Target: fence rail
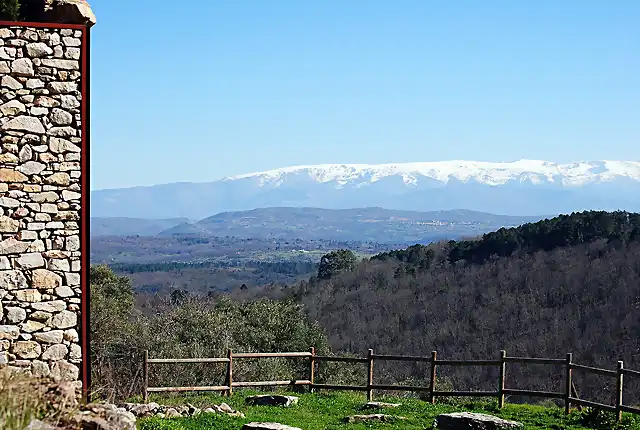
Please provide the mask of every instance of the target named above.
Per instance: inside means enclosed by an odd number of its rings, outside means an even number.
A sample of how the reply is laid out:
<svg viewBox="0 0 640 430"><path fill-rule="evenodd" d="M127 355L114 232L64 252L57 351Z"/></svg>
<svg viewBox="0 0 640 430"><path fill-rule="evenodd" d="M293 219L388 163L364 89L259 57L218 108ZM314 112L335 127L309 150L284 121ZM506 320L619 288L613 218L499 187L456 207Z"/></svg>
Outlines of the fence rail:
<svg viewBox="0 0 640 430"><path fill-rule="evenodd" d="M622 361L617 362L616 370L605 369L573 363L571 352L564 359L550 358L509 357L504 350L500 351L498 360L437 360L437 352L433 351L430 356L419 356L374 354L373 350L369 349L366 357L317 356L313 347L307 352L253 353L234 353L229 349L227 357L213 358L150 359L148 351L144 351L143 375L143 400L148 403L148 393L171 392L191 392L218 391L230 396L236 387L308 386L311 392L318 389L331 390L358 391L366 392L369 402L373 399L374 390L424 392L428 393L432 404L437 397L497 397L499 409L504 406L506 396L513 395L517 396L538 397L564 400L565 413L569 413L572 405L598 408L616 413L619 421L622 417L622 412L640 414L640 408L623 404L623 375L640 378L640 371L625 369ZM148 382L149 376L149 364L182 364L185 363L226 363L226 378L225 385L213 386L168 387L150 387ZM307 379L300 379L277 381L233 381L233 362L237 359L259 359L261 358L293 358L309 360ZM436 391L437 366L496 366L499 371L497 391ZM565 371L565 392L525 390L505 387L506 366L508 363L529 364L540 364L562 366ZM374 364L376 360L385 361L404 361L430 363L429 387L415 386L374 384ZM579 398L573 383L573 370L616 378L616 401L614 406ZM366 385L315 384L316 366L318 362L339 362L357 364L366 364L368 369Z"/></svg>

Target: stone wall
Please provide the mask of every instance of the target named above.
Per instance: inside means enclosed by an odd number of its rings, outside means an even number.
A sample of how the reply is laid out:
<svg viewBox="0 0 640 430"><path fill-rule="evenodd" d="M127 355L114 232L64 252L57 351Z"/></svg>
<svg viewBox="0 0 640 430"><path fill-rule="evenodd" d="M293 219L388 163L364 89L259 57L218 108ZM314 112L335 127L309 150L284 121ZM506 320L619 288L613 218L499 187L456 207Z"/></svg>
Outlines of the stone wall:
<svg viewBox="0 0 640 430"><path fill-rule="evenodd" d="M81 187L81 74L82 30L72 29L13 27L0 27L0 365L28 369L35 375L50 375L59 380L79 380L82 357L79 334L81 303L80 219Z"/></svg>

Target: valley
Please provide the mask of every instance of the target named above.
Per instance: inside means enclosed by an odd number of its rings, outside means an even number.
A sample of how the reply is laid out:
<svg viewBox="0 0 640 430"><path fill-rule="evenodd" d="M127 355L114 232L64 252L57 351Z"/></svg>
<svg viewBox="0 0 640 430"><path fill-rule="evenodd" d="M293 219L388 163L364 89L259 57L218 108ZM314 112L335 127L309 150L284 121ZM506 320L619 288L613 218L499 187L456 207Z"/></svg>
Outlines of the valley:
<svg viewBox="0 0 640 430"><path fill-rule="evenodd" d="M476 236L503 227L515 226L525 222L538 220L538 217L512 217L463 210L430 212L398 211L375 208L336 210L309 208L266 208L242 212L227 212L189 223L182 219L153 220L121 218L91 218L91 261L95 264L109 264L116 272L129 274L137 291L149 293L163 293L176 288L192 292L224 291L244 284L249 287L273 284L293 283L312 275L321 256L332 250L348 248L362 258L386 251L418 243L427 244L433 242Z"/></svg>

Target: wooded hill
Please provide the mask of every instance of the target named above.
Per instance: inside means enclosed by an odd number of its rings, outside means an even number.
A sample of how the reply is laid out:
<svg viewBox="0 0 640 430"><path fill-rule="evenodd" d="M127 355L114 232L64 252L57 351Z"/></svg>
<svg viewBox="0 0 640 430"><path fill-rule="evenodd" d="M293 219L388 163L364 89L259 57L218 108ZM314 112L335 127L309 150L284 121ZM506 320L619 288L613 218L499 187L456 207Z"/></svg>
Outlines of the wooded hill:
<svg viewBox="0 0 640 430"><path fill-rule="evenodd" d="M379 353L423 355L437 349L439 357L452 359L497 358L500 349L506 349L510 356L561 358L572 351L577 362L613 369L616 360L624 360L626 367L640 369L640 215L623 212L582 212L489 233L475 241L454 241L384 253L354 266L335 264L335 275L301 283L291 294L306 307L311 320L317 320L328 333L333 350L363 355L369 347ZM509 369L509 380L522 382L517 388L562 391L562 369L551 366L514 366ZM495 375L483 369L465 368L445 373L457 389L494 389ZM586 376L576 371L575 381L581 396L606 402L613 399L615 380L597 376ZM387 368L388 380L402 381L428 374L426 369L406 366ZM640 384L630 379L626 397L640 403Z"/></svg>
<svg viewBox="0 0 640 430"><path fill-rule="evenodd" d="M511 356L562 358L571 351L577 363L613 369L617 360L624 360L625 367L640 370L640 215L622 212L583 212L489 233L474 241L452 241L385 252L359 262L350 250L332 251L321 258L317 275L306 281L284 287L237 288L229 293L215 293L199 298L177 290L169 296L148 297L134 309L134 296L129 279L115 276L107 267L92 267L92 352L94 381L123 396L139 393L141 351L148 348L152 357L222 357L230 347L236 351L278 352L316 347L322 353L365 355L368 347L381 354L425 355L437 349L439 359L497 359L502 348ZM508 388L562 392L564 378L562 366L508 364ZM497 368L438 368L438 390L496 390ZM425 365L381 362L376 365L377 384L428 385L429 371ZM615 391L615 378L587 375L576 369L573 377L581 398L612 404ZM221 369L207 366L157 374L153 383L179 385L221 381ZM325 383L362 383L365 367L340 365L319 373ZM276 366L271 362L243 370L245 378L290 378L301 370L287 363ZM625 378L625 404L640 404L640 381Z"/></svg>

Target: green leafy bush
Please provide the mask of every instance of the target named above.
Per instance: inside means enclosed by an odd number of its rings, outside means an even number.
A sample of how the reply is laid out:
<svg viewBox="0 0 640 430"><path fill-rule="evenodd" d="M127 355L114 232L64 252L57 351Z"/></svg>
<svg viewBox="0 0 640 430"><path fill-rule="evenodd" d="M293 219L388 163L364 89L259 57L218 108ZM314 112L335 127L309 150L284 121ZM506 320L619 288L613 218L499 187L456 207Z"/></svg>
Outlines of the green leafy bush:
<svg viewBox="0 0 640 430"><path fill-rule="evenodd" d="M317 324L309 320L302 305L293 302L264 299L242 302L223 297L197 297L181 294L179 300L174 297L158 297L142 306L142 310L136 310L130 279L116 275L106 266L92 266L90 273L91 295L91 345L93 390L103 398L120 399L142 393L142 373L143 351L148 350L151 358L188 358L225 357L229 349L238 352L274 352L307 351L313 346L319 354L326 354L329 349L327 337ZM226 364L151 365L150 386L165 386L223 385L226 377ZM308 359L256 359L233 360L234 381L252 381L306 379L308 368Z"/></svg>

